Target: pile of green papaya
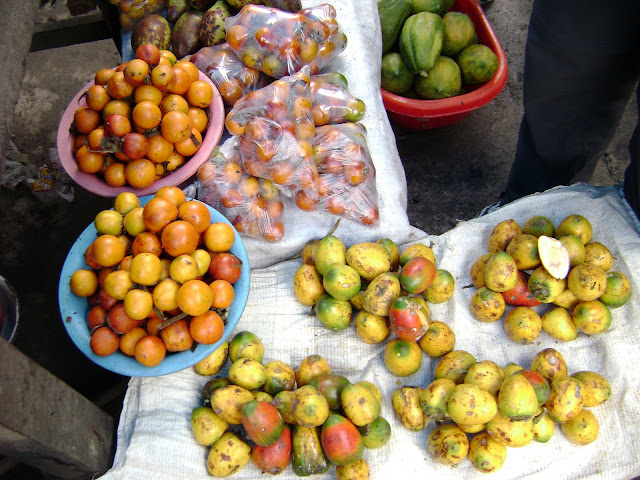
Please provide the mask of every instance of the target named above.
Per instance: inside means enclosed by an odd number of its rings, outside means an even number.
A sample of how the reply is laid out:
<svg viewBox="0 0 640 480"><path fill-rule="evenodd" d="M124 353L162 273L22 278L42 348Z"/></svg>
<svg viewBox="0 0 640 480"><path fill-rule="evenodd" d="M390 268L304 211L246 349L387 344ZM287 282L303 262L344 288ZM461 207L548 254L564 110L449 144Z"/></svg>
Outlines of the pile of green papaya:
<svg viewBox="0 0 640 480"><path fill-rule="evenodd" d="M203 385L201 393L202 405L193 408L190 421L194 440L209 449L207 456L207 471L213 477L225 477L243 469L250 463L261 472L276 475L291 467L295 475L303 477L325 473L335 466L337 480L370 478L369 467L364 454L366 450L379 448L387 444L391 436L391 425L381 414L382 393L376 385L367 381L352 382L344 376L333 372L325 358L315 353L303 358L296 368L280 360L264 361L265 348L259 337L250 331L240 331L228 342L224 342L217 350L194 366L195 372L202 376L214 376ZM218 375L226 365L228 369L226 376Z"/></svg>
<svg viewBox="0 0 640 480"><path fill-rule="evenodd" d="M538 351L527 368L512 362L502 367L489 360L478 361L471 353L463 350L455 350L442 357L436 365L433 380L426 388L403 386L392 393L392 403L395 413L405 427L413 431L423 430L433 421L438 425L428 435L427 448L433 460L444 465L456 465L468 458L477 470L484 473L496 472L505 464L508 448L521 448L534 442L545 443L551 439L557 425L567 441L579 446L588 445L599 437L599 422L592 410L606 402L612 393L609 381L597 372L584 370L569 374L565 360L560 352L551 347Z"/></svg>
<svg viewBox="0 0 640 480"><path fill-rule="evenodd" d="M463 13L449 10L456 0L378 0L378 8L382 37L381 85L383 89L395 94L411 98L433 100L451 97L465 93L466 87L485 83L493 77L499 66L498 57L489 47L479 44L474 25L469 16Z"/></svg>

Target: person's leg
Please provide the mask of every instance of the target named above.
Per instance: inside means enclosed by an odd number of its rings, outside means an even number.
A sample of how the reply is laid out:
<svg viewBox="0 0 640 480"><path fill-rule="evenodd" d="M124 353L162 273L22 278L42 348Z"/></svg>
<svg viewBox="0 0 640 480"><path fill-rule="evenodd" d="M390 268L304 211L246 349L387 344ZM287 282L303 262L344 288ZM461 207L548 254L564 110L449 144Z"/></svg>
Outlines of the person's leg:
<svg viewBox="0 0 640 480"><path fill-rule="evenodd" d="M613 2L536 0L533 5L526 46L523 90L524 100L524 114L520 127L515 156L505 191L502 195L502 204L531 193L542 191L557 185L567 185L589 160L602 153L612 138L623 111L640 74L640 29L637 21L640 16L640 1Z"/></svg>
<svg viewBox="0 0 640 480"><path fill-rule="evenodd" d="M636 91L636 103L638 110L638 122L635 129L629 144L630 164L625 172L624 185L624 193L627 201L635 212L637 217L640 219L640 132L640 84Z"/></svg>

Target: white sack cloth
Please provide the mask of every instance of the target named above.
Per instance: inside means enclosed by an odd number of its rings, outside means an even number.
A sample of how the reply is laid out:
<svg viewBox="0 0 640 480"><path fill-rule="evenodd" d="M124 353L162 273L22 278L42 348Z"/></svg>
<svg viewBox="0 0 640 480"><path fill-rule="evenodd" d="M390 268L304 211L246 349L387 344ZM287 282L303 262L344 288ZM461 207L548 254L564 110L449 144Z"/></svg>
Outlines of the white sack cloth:
<svg viewBox="0 0 640 480"><path fill-rule="evenodd" d="M419 242L433 245L438 267L449 270L455 276L456 288L453 297L446 303L432 306L432 319L447 322L456 334L456 349L469 351L478 361L490 360L502 366L514 361L527 369L536 352L548 347L556 348L565 358L570 374L582 370L592 370L605 376L611 384L613 395L606 403L592 409L600 424L600 436L593 444L579 447L569 443L558 429L547 444L534 443L522 448L509 448L505 465L490 477L494 479L628 479L640 474L640 333L638 292L640 287L640 228L618 188L578 185L558 188L519 200L483 217L462 223L440 236L422 236ZM469 277L470 264L486 250L486 242L494 226L500 221L512 218L521 224L533 215L546 215L556 224L572 212L584 214L593 225L594 239L606 245L615 257L614 269L627 275L635 292L631 302L613 311L612 327L606 332L592 337L581 333L575 341L559 342L543 332L534 343L524 346L509 340L502 328L502 321L490 324L476 321L469 312L469 301L474 290ZM390 399L393 391L403 385L426 387L432 380L436 360L423 355L421 370L406 378L396 378L385 368L382 357L384 345L368 345L359 340L351 327L337 334L327 330L293 297L292 278L300 263L299 259L279 263L268 268L252 270L250 296L236 331L249 330L258 335L265 345L264 361L281 360L296 368L304 357L317 353L327 360L334 373L343 375L353 382L368 380L377 385L383 393L382 414L392 425L392 437L389 443L376 450L365 450L364 457L370 466L372 479L386 480L394 478L413 479L454 477L461 479L487 479L466 460L454 468L436 464L427 453L427 437L434 425L416 433L404 428L393 412ZM190 428L190 412L201 403L201 388L209 378L198 376L191 368L164 377L131 379L119 425L117 451L112 469L103 476L103 480L135 479L140 480L207 479L206 462L208 448L195 444ZM250 463L232 477L239 480L267 478ZM297 479L290 467L275 479ZM335 478L335 466L328 473L310 478ZM228 367L218 375L226 375Z"/></svg>

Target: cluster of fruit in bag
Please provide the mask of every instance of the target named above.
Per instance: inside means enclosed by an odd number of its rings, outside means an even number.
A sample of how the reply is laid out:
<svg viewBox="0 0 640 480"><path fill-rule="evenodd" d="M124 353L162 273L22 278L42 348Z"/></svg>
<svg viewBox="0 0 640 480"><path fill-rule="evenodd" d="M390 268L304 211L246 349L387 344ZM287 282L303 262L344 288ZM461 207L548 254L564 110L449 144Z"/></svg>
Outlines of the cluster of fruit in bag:
<svg viewBox="0 0 640 480"><path fill-rule="evenodd" d="M245 65L257 69L274 78L280 78L297 72L305 65L309 66L312 74L317 74L338 54L346 48L347 38L338 25L335 8L329 4L323 4L293 13L259 5L246 5L236 16L225 18L226 41Z"/></svg>
<svg viewBox="0 0 640 480"><path fill-rule="evenodd" d="M369 225L378 220L377 192L375 186L375 170L367 144L365 127L357 123L364 115L364 103L348 92L346 79L339 72L309 76L309 66L304 66L300 71L274 81L266 87L248 93L238 100L226 116L225 125L237 145L242 171L251 176L268 180L285 196L293 199L298 207L305 211L322 210ZM213 206L222 203L224 199L211 197L211 182L218 182L219 178L200 175L202 193L198 197ZM211 171L211 167L203 164L201 170ZM282 237L261 237L277 241Z"/></svg>
<svg viewBox="0 0 640 480"><path fill-rule="evenodd" d="M237 148L238 137L233 137L226 146L229 152L224 152L220 146L215 149L209 161L199 169L198 176L201 186L198 195L200 200L214 207L230 220L238 232L245 234L254 238L263 238L272 242L279 241L284 234L284 229L281 219L281 215L284 207L280 192L269 179L256 177L243 171L239 152Z"/></svg>

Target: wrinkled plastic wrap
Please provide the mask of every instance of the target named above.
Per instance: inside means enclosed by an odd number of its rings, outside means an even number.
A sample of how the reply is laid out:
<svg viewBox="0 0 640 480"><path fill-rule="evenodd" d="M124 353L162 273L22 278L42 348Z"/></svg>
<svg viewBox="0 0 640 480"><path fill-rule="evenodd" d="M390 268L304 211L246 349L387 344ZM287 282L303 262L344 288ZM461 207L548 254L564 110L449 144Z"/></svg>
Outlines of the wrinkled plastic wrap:
<svg viewBox="0 0 640 480"><path fill-rule="evenodd" d="M312 107L312 116L316 127L329 124L336 124L350 122L358 122L364 117L365 111L365 104L361 99L357 98L350 93L348 87L348 82L345 76L338 72L330 72L311 76L310 92Z"/></svg>
<svg viewBox="0 0 640 480"><path fill-rule="evenodd" d="M375 170L367 144L366 129L363 124L349 123L317 127L313 143L314 160L318 171L318 188L316 198L303 191L296 192L296 205L303 210L322 209L336 215L354 220L366 225L370 225L376 222L379 216L377 198Z"/></svg>
<svg viewBox="0 0 640 480"><path fill-rule="evenodd" d="M252 91L260 89L269 84L272 80L263 73L244 64L235 54L226 42L218 45L203 47L191 56L190 61L196 65L200 71L206 74L212 81L219 91L226 106L231 107L243 96Z"/></svg>
<svg viewBox="0 0 640 480"><path fill-rule="evenodd" d="M330 3L303 9L296 14L269 7L251 4L246 6L236 15L225 19L226 41L244 64L257 69L272 77L277 78L293 74L308 64L311 74L317 74L330 62L346 48L347 38L336 20L336 10Z"/></svg>
<svg viewBox="0 0 640 480"><path fill-rule="evenodd" d="M214 151L210 159L200 167L197 174L199 185L197 191L197 199L215 208L227 218L241 235L273 242L281 240L285 232L281 218L284 207L280 193L270 180L249 175L243 171L238 146L239 137L232 137Z"/></svg>
<svg viewBox="0 0 640 480"><path fill-rule="evenodd" d="M317 192L317 169L313 160L311 143L315 134L315 127L311 113L309 68L305 66L299 72L275 81L266 87L248 94L241 98L226 116L225 124L230 134L240 136L239 147L243 168L250 175L271 180L285 195L290 197L300 190L304 190L315 196Z"/></svg>

